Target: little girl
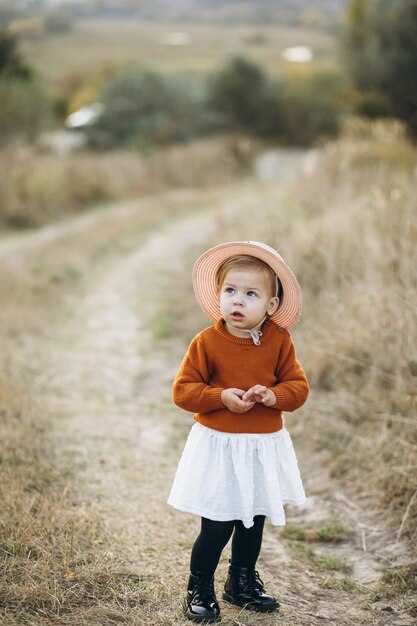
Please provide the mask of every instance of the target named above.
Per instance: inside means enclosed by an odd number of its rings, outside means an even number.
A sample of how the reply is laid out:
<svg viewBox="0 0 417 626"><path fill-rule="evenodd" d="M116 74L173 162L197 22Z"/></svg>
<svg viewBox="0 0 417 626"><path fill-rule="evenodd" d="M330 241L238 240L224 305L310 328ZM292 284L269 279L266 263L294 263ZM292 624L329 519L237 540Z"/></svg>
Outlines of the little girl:
<svg viewBox="0 0 417 626"><path fill-rule="evenodd" d="M230 566L222 597L227 602L256 611L273 611L280 605L275 598L267 594L255 566L260 551L265 517L274 525L285 525L284 503L301 504L306 500L292 443L283 421L282 411L294 411L304 403L308 394L308 383L304 372L296 357L294 345L288 329L300 319L302 302L300 286L292 271L277 252L267 245L257 242L232 242L219 245L209 250L198 259L193 269L193 286L198 303L215 324L200 333L192 340L173 385L173 398L178 406L194 413L195 422L187 439L168 501L175 508L201 516L201 531L192 548L189 583L183 611L189 620L210 622L220 620L220 609L214 592L214 574L222 552L233 533Z"/></svg>

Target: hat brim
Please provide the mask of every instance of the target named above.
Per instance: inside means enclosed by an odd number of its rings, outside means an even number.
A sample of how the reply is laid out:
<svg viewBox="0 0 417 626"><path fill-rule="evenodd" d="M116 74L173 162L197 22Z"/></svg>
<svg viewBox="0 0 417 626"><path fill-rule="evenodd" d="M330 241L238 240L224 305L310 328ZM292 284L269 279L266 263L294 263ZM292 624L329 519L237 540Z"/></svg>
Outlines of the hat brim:
<svg viewBox="0 0 417 626"><path fill-rule="evenodd" d="M300 286L294 274L279 254L271 247L263 243L249 241L251 242L230 242L218 245L205 252L195 263L192 276L195 295L198 303L206 315L215 322L222 318L219 306L219 298L216 286L216 274L221 264L229 258L238 255L248 255L253 256L263 261L271 267L278 277L282 285L283 294L278 309L270 318L280 327L289 328L295 325L300 320L302 309L302 296Z"/></svg>

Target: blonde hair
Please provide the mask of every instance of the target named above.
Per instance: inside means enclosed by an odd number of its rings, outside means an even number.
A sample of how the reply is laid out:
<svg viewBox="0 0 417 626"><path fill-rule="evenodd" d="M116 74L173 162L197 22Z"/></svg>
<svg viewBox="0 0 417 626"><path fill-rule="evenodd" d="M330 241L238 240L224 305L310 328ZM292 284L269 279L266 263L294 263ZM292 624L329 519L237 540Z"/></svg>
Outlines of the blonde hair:
<svg viewBox="0 0 417 626"><path fill-rule="evenodd" d="M256 269L266 271L268 275L268 280L270 288L271 298L277 295L281 298L280 293L282 290L280 282L277 276L270 266L259 258L249 255L235 255L225 260L219 267L216 273L216 287L219 292L226 277L227 273L233 270L241 270Z"/></svg>

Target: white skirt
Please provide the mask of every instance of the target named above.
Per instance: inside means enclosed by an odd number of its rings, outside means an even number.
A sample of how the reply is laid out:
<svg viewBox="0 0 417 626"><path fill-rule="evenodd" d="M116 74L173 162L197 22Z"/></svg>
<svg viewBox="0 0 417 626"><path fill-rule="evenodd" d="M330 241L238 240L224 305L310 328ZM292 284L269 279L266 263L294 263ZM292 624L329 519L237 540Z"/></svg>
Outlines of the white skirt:
<svg viewBox="0 0 417 626"><path fill-rule="evenodd" d="M265 515L273 525L285 526L285 514L283 505L287 503L299 505L304 503L306 499L292 442L288 431L284 428L276 432L257 434L226 433L208 428L196 422L192 427L187 439L168 500L168 504L180 510L218 521L241 520L246 528L253 526L254 515Z"/></svg>

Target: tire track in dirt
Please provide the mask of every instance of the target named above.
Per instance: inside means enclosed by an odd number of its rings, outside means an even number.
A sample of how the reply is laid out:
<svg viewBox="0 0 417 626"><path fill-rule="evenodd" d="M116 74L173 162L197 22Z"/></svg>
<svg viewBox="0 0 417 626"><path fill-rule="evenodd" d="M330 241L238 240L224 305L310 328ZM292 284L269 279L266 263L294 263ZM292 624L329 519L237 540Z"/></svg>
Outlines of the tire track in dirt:
<svg viewBox="0 0 417 626"><path fill-rule="evenodd" d="M124 467L130 455L139 464L143 458L161 454L168 436L169 424L155 417L150 408L167 394L173 372L153 348L152 319L156 309L156 300L160 295L158 287L158 274L172 268L176 259L180 260L188 241L194 245L209 234L214 222L209 214L201 214L161 226L159 231L150 235L144 245L112 265L111 272L90 288L70 320L58 325L53 337L54 351L57 358L52 360L49 381L48 409L53 413L70 416L65 425L65 439L76 442L72 452L86 459L85 479L92 499L97 491L104 494L102 514L116 525L120 522L125 529L127 519L139 519L141 506L133 494L126 493L124 472L117 471ZM137 292L144 293L137 308Z"/></svg>

